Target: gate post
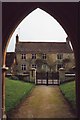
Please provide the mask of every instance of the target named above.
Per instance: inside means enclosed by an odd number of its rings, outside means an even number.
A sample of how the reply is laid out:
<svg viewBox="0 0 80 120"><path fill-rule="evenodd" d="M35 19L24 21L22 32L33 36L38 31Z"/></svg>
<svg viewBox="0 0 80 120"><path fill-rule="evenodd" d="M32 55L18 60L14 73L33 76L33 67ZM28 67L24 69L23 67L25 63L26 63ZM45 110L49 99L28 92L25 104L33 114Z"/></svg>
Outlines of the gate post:
<svg viewBox="0 0 80 120"><path fill-rule="evenodd" d="M30 81L35 83L36 85L36 69L34 68L33 67L30 71Z"/></svg>
<svg viewBox="0 0 80 120"><path fill-rule="evenodd" d="M48 71L47 73L47 86L48 84Z"/></svg>
<svg viewBox="0 0 80 120"><path fill-rule="evenodd" d="M34 72L35 76L34 74L35 80L35 84L37 84L36 79L36 68Z"/></svg>
<svg viewBox="0 0 80 120"><path fill-rule="evenodd" d="M65 79L65 69L64 68L60 68L59 71L59 84L63 82Z"/></svg>

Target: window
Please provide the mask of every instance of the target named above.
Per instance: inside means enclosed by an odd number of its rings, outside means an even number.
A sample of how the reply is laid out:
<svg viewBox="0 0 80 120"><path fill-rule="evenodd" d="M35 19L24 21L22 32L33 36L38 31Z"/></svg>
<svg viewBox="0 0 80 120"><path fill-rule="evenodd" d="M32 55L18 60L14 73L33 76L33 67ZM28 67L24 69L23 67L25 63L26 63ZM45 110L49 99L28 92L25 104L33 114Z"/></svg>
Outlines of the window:
<svg viewBox="0 0 80 120"><path fill-rule="evenodd" d="M57 59L63 59L63 54L57 54Z"/></svg>
<svg viewBox="0 0 80 120"><path fill-rule="evenodd" d="M26 59L26 54L22 54L22 59Z"/></svg>
<svg viewBox="0 0 80 120"><path fill-rule="evenodd" d="M36 59L36 54L32 54L32 59Z"/></svg>
<svg viewBox="0 0 80 120"><path fill-rule="evenodd" d="M46 54L44 54L42 55L43 59L46 59Z"/></svg>
<svg viewBox="0 0 80 120"><path fill-rule="evenodd" d="M26 65L23 64L21 67L22 67L22 70L26 70Z"/></svg>
<svg viewBox="0 0 80 120"><path fill-rule="evenodd" d="M37 68L37 65L36 64L32 64L32 68Z"/></svg>

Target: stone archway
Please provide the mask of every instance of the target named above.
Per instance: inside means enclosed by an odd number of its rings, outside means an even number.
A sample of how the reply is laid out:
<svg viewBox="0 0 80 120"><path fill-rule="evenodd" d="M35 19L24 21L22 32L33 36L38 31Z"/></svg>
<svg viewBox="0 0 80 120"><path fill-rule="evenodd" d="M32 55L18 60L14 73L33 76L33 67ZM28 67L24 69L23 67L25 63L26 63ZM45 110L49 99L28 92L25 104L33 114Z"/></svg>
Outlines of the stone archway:
<svg viewBox="0 0 80 120"><path fill-rule="evenodd" d="M3 57L2 55L3 59L3 65L5 68L5 60L6 52L6 48L9 42L10 38L10 37L12 34L14 30L17 26L23 19L26 16L34 10L34 9L39 8L43 9L45 11L54 17L61 25L69 36L72 44L73 46L75 58L76 68L76 90L77 110L77 114L79 118L80 116L80 102L79 104L80 98L80 93L79 95L80 87L80 79L79 81L80 77L79 68L80 67L79 62L79 57L80 59L79 52L80 52L79 49L79 41L77 35L77 25L78 9L78 3L43 3L45 2L41 3L37 2L35 3L31 2L33 3L17 3L13 2L15 3L3 3L3 8L2 6L3 14L3 32L2 30L3 34L2 33L3 41L2 49ZM4 70L3 73L3 87L5 83L4 80L5 76L4 74ZM5 97L4 90L6 89L3 89L3 102L4 100L5 99L4 95ZM5 109L4 104L5 106L5 102L4 101L3 103L3 109ZM5 88L4 86L3 88Z"/></svg>

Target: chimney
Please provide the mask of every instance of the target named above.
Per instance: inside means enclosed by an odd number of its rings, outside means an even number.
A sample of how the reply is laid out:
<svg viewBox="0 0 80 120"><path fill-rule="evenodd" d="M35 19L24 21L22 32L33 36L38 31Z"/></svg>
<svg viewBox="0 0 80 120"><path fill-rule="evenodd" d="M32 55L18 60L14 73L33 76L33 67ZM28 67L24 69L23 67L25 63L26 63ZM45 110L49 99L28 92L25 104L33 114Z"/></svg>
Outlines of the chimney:
<svg viewBox="0 0 80 120"><path fill-rule="evenodd" d="M17 33L16 38L16 43L19 43L19 37Z"/></svg>

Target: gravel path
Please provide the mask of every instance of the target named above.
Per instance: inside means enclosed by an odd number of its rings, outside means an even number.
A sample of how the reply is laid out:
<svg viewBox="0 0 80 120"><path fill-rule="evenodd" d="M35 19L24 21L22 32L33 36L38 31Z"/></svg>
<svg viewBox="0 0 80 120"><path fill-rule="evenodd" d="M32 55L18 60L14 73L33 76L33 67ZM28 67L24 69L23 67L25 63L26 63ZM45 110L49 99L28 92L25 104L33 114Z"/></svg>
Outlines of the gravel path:
<svg viewBox="0 0 80 120"><path fill-rule="evenodd" d="M60 91L59 87L57 86L46 86L42 85L40 86L36 86L33 90L31 94L26 99L22 101L20 105L16 107L13 111L11 111L8 115L9 118L75 118L74 113L73 115L72 110L67 102L64 98Z"/></svg>

